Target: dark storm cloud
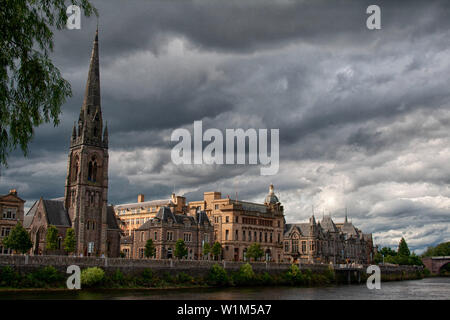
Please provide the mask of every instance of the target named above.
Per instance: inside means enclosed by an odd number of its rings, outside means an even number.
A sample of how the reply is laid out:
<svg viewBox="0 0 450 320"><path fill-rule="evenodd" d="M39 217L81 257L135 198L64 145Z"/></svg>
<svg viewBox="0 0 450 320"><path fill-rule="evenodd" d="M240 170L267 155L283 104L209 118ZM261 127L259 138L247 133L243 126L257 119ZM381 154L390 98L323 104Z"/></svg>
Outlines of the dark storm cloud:
<svg viewBox="0 0 450 320"><path fill-rule="evenodd" d="M404 235L411 247L418 250L447 239L450 232L450 170L448 164L450 160L450 95L448 91L450 68L450 4L446 1L377 1L382 11L382 30L370 31L365 27L366 9L373 1L213 0L169 1L93 1L100 11L99 29L102 101L103 118L107 121L110 135L109 202L114 204L136 201L137 193L144 193L147 199L168 198L173 190L186 196L188 200L200 200L204 191L221 190L223 196L261 202L270 183L274 183L277 194L284 205L287 221L303 221L309 218L314 206L316 214L329 213L338 221L342 221L346 206L354 223L366 232L373 232L378 244L395 246ZM72 85L73 95L64 106L60 126L45 125L36 129L27 160L18 152L14 153L0 178L0 186L4 191L16 186L29 207L39 197L51 198L63 196L70 135L82 104L96 18L82 18L82 29L77 31L64 30L55 32L54 62ZM170 159L170 133L177 128L191 129L194 120L203 120L203 128L280 128L280 172L274 176L260 176L259 166L175 166Z"/></svg>

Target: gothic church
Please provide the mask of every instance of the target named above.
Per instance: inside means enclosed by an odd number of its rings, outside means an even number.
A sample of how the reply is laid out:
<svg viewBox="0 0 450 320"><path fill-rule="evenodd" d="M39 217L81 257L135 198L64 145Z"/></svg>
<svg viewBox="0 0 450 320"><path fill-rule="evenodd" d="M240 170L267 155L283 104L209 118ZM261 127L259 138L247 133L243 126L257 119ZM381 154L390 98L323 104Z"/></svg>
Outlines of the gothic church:
<svg viewBox="0 0 450 320"><path fill-rule="evenodd" d="M32 254L64 254L63 241L67 228L73 228L76 236L76 255L82 255L118 257L120 253L120 238L121 232L114 213L113 207L107 205L108 193L108 131L106 125L103 131L103 123L101 106L98 40L98 31L97 29L93 45L84 99L77 124L75 125L71 136L64 198L50 200L40 199L32 207L24 218L24 225L31 233L33 244ZM46 231L49 225L54 225L58 230L59 239L58 249L53 252L46 251Z"/></svg>

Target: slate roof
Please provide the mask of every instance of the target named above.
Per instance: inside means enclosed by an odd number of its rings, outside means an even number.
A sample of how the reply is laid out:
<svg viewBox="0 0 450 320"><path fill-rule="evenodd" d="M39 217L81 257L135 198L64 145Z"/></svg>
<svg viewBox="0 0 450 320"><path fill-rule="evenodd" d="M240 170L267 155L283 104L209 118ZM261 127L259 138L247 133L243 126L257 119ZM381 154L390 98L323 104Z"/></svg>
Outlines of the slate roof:
<svg viewBox="0 0 450 320"><path fill-rule="evenodd" d="M263 204L249 202L243 201L236 201L236 203L241 205L244 210L249 211L254 211L264 213L268 212L267 211L267 206L266 206Z"/></svg>
<svg viewBox="0 0 450 320"><path fill-rule="evenodd" d="M343 224L339 224L337 225L341 232L347 235L352 236L359 236L359 234L358 232L351 222L344 222Z"/></svg>
<svg viewBox="0 0 450 320"><path fill-rule="evenodd" d="M320 223L321 227L325 230L323 231L333 232L337 232L339 231L335 224L331 218L330 216L324 216L321 222Z"/></svg>
<svg viewBox="0 0 450 320"><path fill-rule="evenodd" d="M109 205L108 207L107 205L107 223L108 229L120 229L118 225L118 222L114 211L114 207Z"/></svg>
<svg viewBox="0 0 450 320"><path fill-rule="evenodd" d="M210 223L210 221L205 211L197 210L196 215L196 220L198 224L209 223Z"/></svg>
<svg viewBox="0 0 450 320"><path fill-rule="evenodd" d="M145 207L152 206L163 206L168 205L173 203L171 199L166 199L162 200L156 200L140 202L125 204L117 205L113 208L118 209L129 209Z"/></svg>
<svg viewBox="0 0 450 320"><path fill-rule="evenodd" d="M302 235L305 236L309 236L310 230L309 226L311 225L308 223L298 223L296 224L285 224L285 235L287 235L292 232L296 227Z"/></svg>
<svg viewBox="0 0 450 320"><path fill-rule="evenodd" d="M25 229L30 228L32 221L37 209L39 201L35 201L33 205L24 216L24 221L23 225Z"/></svg>
<svg viewBox="0 0 450 320"><path fill-rule="evenodd" d="M57 200L46 200L42 199L48 221L49 224L57 226L62 226L71 227L71 222L68 214L64 206L64 202Z"/></svg>
<svg viewBox="0 0 450 320"><path fill-rule="evenodd" d="M157 220L167 222L171 219L175 223L184 224L188 219L192 226L196 224L201 224L205 222L210 223L210 221L205 211L197 211L194 218L194 216L179 214L175 214L167 207L161 207L155 217L147 221L136 230L146 230L150 228L153 221Z"/></svg>

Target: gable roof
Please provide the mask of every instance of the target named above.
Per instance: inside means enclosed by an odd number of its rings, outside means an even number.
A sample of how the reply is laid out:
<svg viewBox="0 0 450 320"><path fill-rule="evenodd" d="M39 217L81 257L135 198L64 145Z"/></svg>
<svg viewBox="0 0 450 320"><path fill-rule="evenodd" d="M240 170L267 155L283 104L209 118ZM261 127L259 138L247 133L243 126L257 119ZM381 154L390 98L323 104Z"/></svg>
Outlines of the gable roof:
<svg viewBox="0 0 450 320"><path fill-rule="evenodd" d="M11 193L8 194L0 196L0 201L4 201L21 202L27 202L16 195Z"/></svg>
<svg viewBox="0 0 450 320"><path fill-rule="evenodd" d="M331 232L337 232L339 231L335 224L331 218L330 216L324 216L321 222L320 223L321 227L326 231Z"/></svg>
<svg viewBox="0 0 450 320"><path fill-rule="evenodd" d="M31 225L38 206L39 201L35 201L31 208L28 211L24 216L24 218L23 227L27 229L28 227L29 229Z"/></svg>
<svg viewBox="0 0 450 320"><path fill-rule="evenodd" d="M62 226L71 227L71 222L67 211L64 206L64 202L59 200L46 200L42 199L43 203L44 210L45 210L48 223L55 226Z"/></svg>
<svg viewBox="0 0 450 320"><path fill-rule="evenodd" d="M183 214L175 214L167 207L161 207L155 217L147 221L136 230L145 230L149 229L154 221L157 220L164 222L168 222L170 218L174 223L185 224L185 222L189 221L191 225L207 223L210 224L210 221L205 211L197 211L195 215L196 216L192 216Z"/></svg>
<svg viewBox="0 0 450 320"><path fill-rule="evenodd" d="M286 224L285 231L285 233L283 234L287 235L289 234L296 229L298 230L301 235L305 236L309 236L310 230L309 226L311 225L308 223L298 223L296 224Z"/></svg>

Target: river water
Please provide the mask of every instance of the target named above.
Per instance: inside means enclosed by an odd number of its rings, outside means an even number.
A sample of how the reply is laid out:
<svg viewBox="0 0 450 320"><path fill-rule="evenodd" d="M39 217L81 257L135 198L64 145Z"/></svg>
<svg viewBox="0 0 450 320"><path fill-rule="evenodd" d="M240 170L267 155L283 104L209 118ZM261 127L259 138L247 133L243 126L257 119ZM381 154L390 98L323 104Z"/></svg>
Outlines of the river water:
<svg viewBox="0 0 450 320"><path fill-rule="evenodd" d="M428 299L432 300L439 299L450 299L450 278L440 278L429 278L418 280L387 282L382 282L381 289L369 290L365 284L359 285L344 285L325 287L306 288L284 287L271 287L208 289L177 289L155 290L114 290L88 291L84 290L76 291L32 291L0 292L0 299L86 299L153 300L163 299L168 300L174 299L179 300L187 299L192 300L259 300L323 300L327 299L336 300L393 300Z"/></svg>

